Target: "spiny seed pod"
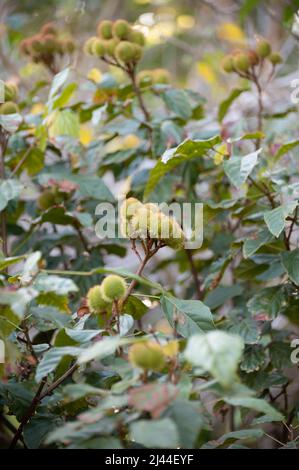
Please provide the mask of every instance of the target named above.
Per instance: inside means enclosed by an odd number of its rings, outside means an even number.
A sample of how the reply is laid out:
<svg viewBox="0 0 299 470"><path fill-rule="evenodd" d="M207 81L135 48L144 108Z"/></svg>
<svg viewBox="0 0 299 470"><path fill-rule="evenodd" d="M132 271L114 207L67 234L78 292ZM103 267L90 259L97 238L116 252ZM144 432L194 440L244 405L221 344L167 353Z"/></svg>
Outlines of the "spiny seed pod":
<svg viewBox="0 0 299 470"><path fill-rule="evenodd" d="M128 353L129 361L135 366L144 370L150 370L158 372L162 370L166 363L166 359L162 348L159 344L149 341L148 342L138 343L131 346Z"/></svg>
<svg viewBox="0 0 299 470"><path fill-rule="evenodd" d="M18 89L16 85L12 83L5 83L4 91L4 95L5 101L15 101L17 97L18 93Z"/></svg>
<svg viewBox="0 0 299 470"><path fill-rule="evenodd" d="M140 71L137 75L137 81L139 85L144 86L148 86L153 84L154 83L152 71L150 70L142 70L144 71Z"/></svg>
<svg viewBox="0 0 299 470"><path fill-rule="evenodd" d="M63 39L61 42L61 46L63 53L70 54L72 54L73 53L75 49L75 45L74 41L70 38L66 38L68 39Z"/></svg>
<svg viewBox="0 0 299 470"><path fill-rule="evenodd" d="M161 69L157 69L153 70L152 75L153 73L153 79L155 84L169 84L170 82L170 76L169 72L165 69L159 68Z"/></svg>
<svg viewBox="0 0 299 470"><path fill-rule="evenodd" d="M91 45L91 54L99 57L103 57L105 54L106 50L104 40L103 40L96 38L95 38Z"/></svg>
<svg viewBox="0 0 299 470"><path fill-rule="evenodd" d="M131 42L137 44L142 47L145 45L145 38L144 34L140 31L132 29L130 33L128 39Z"/></svg>
<svg viewBox="0 0 299 470"><path fill-rule="evenodd" d="M153 228L153 232L150 234L152 238L156 238L162 240L169 246L175 249L182 248L185 240L184 234L180 226L173 217L169 217L161 211L158 215L157 226Z"/></svg>
<svg viewBox="0 0 299 470"><path fill-rule="evenodd" d="M127 287L125 282L123 278L117 275L109 275L103 280L102 285L102 290L104 298L108 301L118 300L124 297L126 290Z"/></svg>
<svg viewBox="0 0 299 470"><path fill-rule="evenodd" d="M53 35L57 35L58 32L57 29L54 24L50 22L43 25L40 31L41 34L44 35L50 34Z"/></svg>
<svg viewBox="0 0 299 470"><path fill-rule="evenodd" d="M251 66L255 66L258 65L259 61L259 57L257 53L253 50L249 50L247 53L249 61Z"/></svg>
<svg viewBox="0 0 299 470"><path fill-rule="evenodd" d="M33 54L35 53L39 53L43 51L44 45L43 37L39 35L36 35L31 38L30 46L30 50Z"/></svg>
<svg viewBox="0 0 299 470"><path fill-rule="evenodd" d="M258 55L262 58L265 58L271 54L271 47L270 43L266 40L264 39L260 39L262 40L259 40L256 47L256 51Z"/></svg>
<svg viewBox="0 0 299 470"><path fill-rule="evenodd" d="M16 103L15 103L11 101L7 101L0 106L0 114L2 114L6 115L19 113L19 109Z"/></svg>
<svg viewBox="0 0 299 470"><path fill-rule="evenodd" d="M270 54L269 59L272 64L275 65L282 63L283 60L281 55L277 52L274 52Z"/></svg>
<svg viewBox="0 0 299 470"><path fill-rule="evenodd" d="M97 314L102 312L106 310L109 305L109 303L105 297L104 299L102 286L98 285L89 289L88 293L87 294L87 304L91 313Z"/></svg>
<svg viewBox="0 0 299 470"><path fill-rule="evenodd" d="M137 210L143 206L143 204L138 200L136 198L130 197L123 202L121 207L120 212L121 217L130 220L134 215Z"/></svg>
<svg viewBox="0 0 299 470"><path fill-rule="evenodd" d="M94 50L92 50L94 42L99 40L98 39L97 37L91 37L85 42L84 47L84 53L88 55L93 55L93 51Z"/></svg>
<svg viewBox="0 0 299 470"><path fill-rule="evenodd" d="M112 21L108 20L103 20L98 24L97 31L98 35L103 39L108 39L112 38L112 25L113 25Z"/></svg>
<svg viewBox="0 0 299 470"><path fill-rule="evenodd" d="M126 20L119 19L114 22L112 30L113 31L113 35L122 40L127 39L129 36L131 32L131 28L129 24Z"/></svg>
<svg viewBox="0 0 299 470"><path fill-rule="evenodd" d="M42 192L38 199L38 207L42 210L46 210L56 204L56 196L53 190L51 190L47 189Z"/></svg>
<svg viewBox="0 0 299 470"><path fill-rule="evenodd" d="M112 38L110 39L105 41L105 49L108 55L112 57L116 56L115 55L115 51L116 47L119 43L119 40L116 38Z"/></svg>
<svg viewBox="0 0 299 470"><path fill-rule="evenodd" d="M241 72L246 72L249 70L250 66L248 55L242 53L239 53L234 57L233 61L235 69L236 69Z"/></svg>
<svg viewBox="0 0 299 470"><path fill-rule="evenodd" d="M136 44L134 44L132 43L134 51L133 60L135 63L139 61L142 57L143 51L142 52L142 47Z"/></svg>
<svg viewBox="0 0 299 470"><path fill-rule="evenodd" d="M57 40L55 36L51 34L48 34L43 36L43 48L44 52L51 54L55 52L57 49Z"/></svg>
<svg viewBox="0 0 299 470"><path fill-rule="evenodd" d="M230 73L234 72L234 59L232 55L228 55L223 58L221 63L222 67L222 68L226 73Z"/></svg>
<svg viewBox="0 0 299 470"><path fill-rule="evenodd" d="M20 52L23 54L28 55L30 54L29 45L29 41L28 39L24 39L20 42L19 49L20 47Z"/></svg>
<svg viewBox="0 0 299 470"><path fill-rule="evenodd" d="M135 48L136 45L135 45L127 41L122 41L116 46L115 50L115 54L118 60L125 63L128 63L133 62L136 54Z"/></svg>

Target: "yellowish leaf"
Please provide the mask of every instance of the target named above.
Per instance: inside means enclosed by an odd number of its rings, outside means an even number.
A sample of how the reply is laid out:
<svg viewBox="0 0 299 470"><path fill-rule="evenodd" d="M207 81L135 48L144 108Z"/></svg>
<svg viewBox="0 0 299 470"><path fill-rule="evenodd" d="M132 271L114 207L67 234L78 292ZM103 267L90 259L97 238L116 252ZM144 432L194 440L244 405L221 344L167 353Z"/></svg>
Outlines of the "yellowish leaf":
<svg viewBox="0 0 299 470"><path fill-rule="evenodd" d="M237 24L233 23L224 23L219 26L219 27L217 31L217 34L219 38L227 41L233 43L244 43L246 38L243 32L239 26Z"/></svg>
<svg viewBox="0 0 299 470"><path fill-rule="evenodd" d="M80 143L85 146L88 146L92 140L93 138L93 133L90 127L89 127L85 125L81 125L80 127L79 136Z"/></svg>

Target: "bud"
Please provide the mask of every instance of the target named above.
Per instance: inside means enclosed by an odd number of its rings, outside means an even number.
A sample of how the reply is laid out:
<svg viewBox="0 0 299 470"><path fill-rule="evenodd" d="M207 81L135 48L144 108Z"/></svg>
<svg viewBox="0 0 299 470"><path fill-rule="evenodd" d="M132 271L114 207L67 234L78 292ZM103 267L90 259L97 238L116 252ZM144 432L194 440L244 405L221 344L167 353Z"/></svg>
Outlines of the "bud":
<svg viewBox="0 0 299 470"><path fill-rule="evenodd" d="M266 40L264 39L260 39L262 40L259 40L256 47L256 51L259 56L263 58L265 58L270 55L271 51L271 47L270 43Z"/></svg>
<svg viewBox="0 0 299 470"><path fill-rule="evenodd" d="M128 355L130 362L135 366L145 370L150 370L158 372L165 366L166 362L162 347L158 344L153 342L147 341L148 342L137 343L130 347Z"/></svg>
<svg viewBox="0 0 299 470"><path fill-rule="evenodd" d="M93 51L92 49L94 42L99 40L98 39L97 37L91 37L85 42L84 47L84 53L88 55L93 55Z"/></svg>
<svg viewBox="0 0 299 470"><path fill-rule="evenodd" d="M50 22L43 25L40 31L41 34L44 35L50 34L56 36L58 32L57 29L54 24Z"/></svg>
<svg viewBox="0 0 299 470"><path fill-rule="evenodd" d="M104 299L111 302L114 300L118 300L124 297L125 295L127 286L123 278L117 275L109 275L103 280L102 285L102 290Z"/></svg>
<svg viewBox="0 0 299 470"><path fill-rule="evenodd" d="M283 60L281 55L277 52L274 52L270 54L269 59L272 64L275 65L282 63Z"/></svg>
<svg viewBox="0 0 299 470"><path fill-rule="evenodd" d="M94 40L92 42L90 47L92 55L98 56L99 57L103 57L105 54L106 50L104 40L98 39L99 38L94 38Z"/></svg>
<svg viewBox="0 0 299 470"><path fill-rule="evenodd" d="M144 71L140 71L137 75L137 81L139 85L144 86L152 85L154 81L153 79L153 75L152 70L142 70Z"/></svg>
<svg viewBox="0 0 299 470"><path fill-rule="evenodd" d="M223 70L227 73L235 72L234 71L234 61L233 56L229 55L228 55L223 58L221 63L222 67Z"/></svg>
<svg viewBox="0 0 299 470"><path fill-rule="evenodd" d="M248 55L247 55L243 53L238 53L234 58L233 60L234 68L242 72L246 72L248 71L250 67L250 63Z"/></svg>
<svg viewBox="0 0 299 470"><path fill-rule="evenodd" d="M129 24L126 20L125 20L120 19L115 21L112 28L113 34L113 35L122 40L127 39L129 36L131 32L131 28Z"/></svg>
<svg viewBox="0 0 299 470"><path fill-rule="evenodd" d="M136 52L135 47L139 47L138 46L127 41L123 41L118 44L115 49L115 54L118 60L125 63L129 63L135 60Z"/></svg>
<svg viewBox="0 0 299 470"><path fill-rule="evenodd" d="M57 40L55 36L51 34L48 34L43 36L43 47L44 51L50 54L53 54L58 49L57 44Z"/></svg>
<svg viewBox="0 0 299 470"><path fill-rule="evenodd" d="M134 233L134 229L132 223L132 219L139 208L143 207L142 203L136 199L132 197L124 201L120 209L121 227L121 232L123 236L131 238L136 238L137 235Z"/></svg>
<svg viewBox="0 0 299 470"><path fill-rule="evenodd" d="M168 71L168 70L160 68L161 69L157 69L153 70L153 79L155 84L169 84L170 82L170 75Z"/></svg>
<svg viewBox="0 0 299 470"><path fill-rule="evenodd" d="M249 50L247 54L248 54L248 58L251 66L255 66L258 65L259 61L259 57L257 53L253 50Z"/></svg>
<svg viewBox="0 0 299 470"><path fill-rule="evenodd" d="M140 31L132 29L130 33L128 38L130 42L137 44L142 47L145 45L145 38L144 34Z"/></svg>
<svg viewBox="0 0 299 470"><path fill-rule="evenodd" d="M40 195L38 199L38 207L42 210L46 210L48 209L57 203L55 193L51 190L47 190L44 190Z"/></svg>
<svg viewBox="0 0 299 470"><path fill-rule="evenodd" d="M11 101L7 101L0 106L0 114L2 114L6 115L19 113L19 109L16 103L15 103Z"/></svg>
<svg viewBox="0 0 299 470"><path fill-rule="evenodd" d="M108 20L104 20L99 23L97 28L97 32L100 37L104 39L108 39L112 38L112 21Z"/></svg>
<svg viewBox="0 0 299 470"><path fill-rule="evenodd" d="M97 314L102 312L106 310L109 305L109 302L104 298L102 286L98 285L91 288L90 288L87 294L87 304L91 313Z"/></svg>
<svg viewBox="0 0 299 470"><path fill-rule="evenodd" d="M30 53L38 53L38 54L43 51L44 43L43 44L43 39L41 35L36 35L32 37L29 44Z"/></svg>
<svg viewBox="0 0 299 470"><path fill-rule="evenodd" d="M112 38L110 39L105 41L105 49L108 55L109 55L113 57L115 56L115 51L116 47L119 43L119 40L116 38Z"/></svg>
<svg viewBox="0 0 299 470"><path fill-rule="evenodd" d="M5 101L15 101L17 98L18 93L18 89L16 85L12 83L5 83L4 92L5 97Z"/></svg>
<svg viewBox="0 0 299 470"><path fill-rule="evenodd" d="M72 54L73 53L75 49L75 45L74 41L70 38L69 38L61 41L61 46L63 53L70 54Z"/></svg>
<svg viewBox="0 0 299 470"><path fill-rule="evenodd" d="M134 51L133 60L135 63L139 61L142 57L143 51L142 52L142 47L136 44L134 44L132 43Z"/></svg>

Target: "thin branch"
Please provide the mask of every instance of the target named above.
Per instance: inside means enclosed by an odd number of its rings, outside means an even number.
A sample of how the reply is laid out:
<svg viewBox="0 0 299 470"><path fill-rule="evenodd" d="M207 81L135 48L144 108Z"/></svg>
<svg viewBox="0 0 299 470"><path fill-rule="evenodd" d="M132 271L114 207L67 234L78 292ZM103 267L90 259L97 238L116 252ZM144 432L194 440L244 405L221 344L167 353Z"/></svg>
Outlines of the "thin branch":
<svg viewBox="0 0 299 470"><path fill-rule="evenodd" d="M197 299L200 300L203 298L203 292L201 288L197 270L193 259L192 252L191 250L187 249L185 249L185 252L187 256L190 266L191 271L193 278L196 295Z"/></svg>

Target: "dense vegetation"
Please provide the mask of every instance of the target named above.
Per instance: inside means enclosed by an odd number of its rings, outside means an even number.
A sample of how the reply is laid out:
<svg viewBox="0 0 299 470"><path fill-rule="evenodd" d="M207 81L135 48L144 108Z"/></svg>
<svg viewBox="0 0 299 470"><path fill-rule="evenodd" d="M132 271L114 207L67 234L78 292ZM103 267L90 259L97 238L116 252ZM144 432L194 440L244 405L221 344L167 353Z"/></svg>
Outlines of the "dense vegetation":
<svg viewBox="0 0 299 470"><path fill-rule="evenodd" d="M5 350L5 361L0 366L0 447L55 448L195 448L298 447L296 429L299 419L298 392L299 256L298 233L299 173L298 158L299 142L297 108L294 102L277 103L268 92L277 76L282 78L286 67L284 56L273 48L270 40L260 35L220 53L223 62L218 61L219 72L230 84L228 93L213 112L205 95L189 88L176 86L174 78L165 68L146 66L142 60L148 48L142 29L120 19L103 21L83 42L51 23L41 25L38 32L14 39L13 46L28 65L44 70L43 78L29 84L3 74L3 103L0 107L0 207L2 248L0 254L0 338ZM179 220L161 210L160 203L203 204L203 244L190 249ZM122 236L99 238L100 206L110 202L120 220ZM85 76L79 76L75 56L84 53L92 67ZM247 99L250 105L243 111L240 100ZM171 226L167 236L162 232L165 226ZM150 216L156 223L154 229L149 224Z"/></svg>

